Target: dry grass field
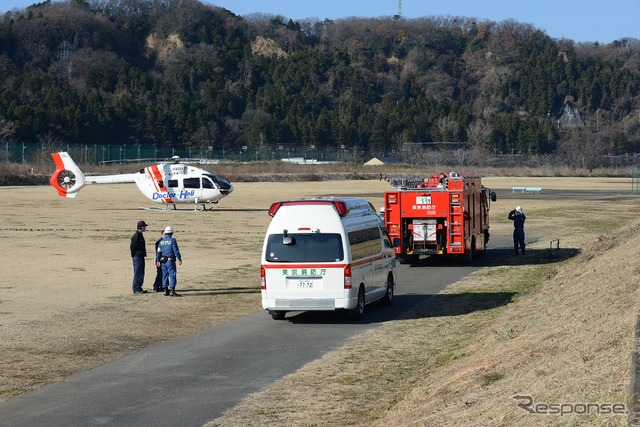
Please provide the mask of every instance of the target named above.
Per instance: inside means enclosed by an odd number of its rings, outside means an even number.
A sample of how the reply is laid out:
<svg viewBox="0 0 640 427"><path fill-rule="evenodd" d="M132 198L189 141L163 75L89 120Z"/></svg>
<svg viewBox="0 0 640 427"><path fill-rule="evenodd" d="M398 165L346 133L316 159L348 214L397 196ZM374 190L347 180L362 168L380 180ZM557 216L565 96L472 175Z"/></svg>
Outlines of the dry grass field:
<svg viewBox="0 0 640 427"><path fill-rule="evenodd" d="M0 399L23 392L162 341L185 335L260 309L259 269L262 240L270 219L266 213L272 202L288 198L362 193L380 195L370 199L379 205L388 184L377 181L332 182L303 183L235 183L235 191L208 212L178 211L159 212L138 209L155 205L143 196L133 184L87 186L75 199L60 198L51 186L0 187L3 206L0 212L0 251L5 259L0 289ZM154 243L166 225L173 226L183 257L183 265L178 267L178 288L181 298L168 298L152 292L138 297L132 294L131 286L133 270L129 250L130 239L140 218L150 224L145 236L149 253L153 253ZM149 256L146 268L145 289L151 290L156 271Z"/></svg>
<svg viewBox="0 0 640 427"><path fill-rule="evenodd" d="M467 425L625 424L622 416L529 416L511 396L532 395L538 403L627 403L634 322L639 301L640 199L630 198L615 201L541 200L529 195L509 195L509 199L492 204L492 235L510 235L512 226L505 215L519 203L527 215L527 235L539 239L529 248L543 250L551 239L560 238L562 248L578 250L577 256L551 262L533 255L517 259L508 258L450 287L437 301L427 301L412 314L354 338L345 346L249 398L213 424L220 425L380 424ZM61 199L51 187L0 187L4 203L1 213L0 246L6 262L0 288L0 399L18 394L159 342L185 335L260 309L259 260L262 238L270 218L266 212L272 201L320 195L361 195L379 207L388 184L377 181L333 181L297 183L234 183L236 190L210 212L158 212L137 209L150 204L133 185L88 186L76 199ZM149 253L164 226L172 224L185 261L178 269L178 288L181 298L168 298L154 292L136 297L131 292L132 269L128 246L137 221L143 218L150 226L145 236ZM630 192L630 178L485 178L484 185L505 191L514 186L537 186L547 189L585 189ZM504 295L506 304L490 307L476 295ZM148 260L145 289L150 290L156 270Z"/></svg>

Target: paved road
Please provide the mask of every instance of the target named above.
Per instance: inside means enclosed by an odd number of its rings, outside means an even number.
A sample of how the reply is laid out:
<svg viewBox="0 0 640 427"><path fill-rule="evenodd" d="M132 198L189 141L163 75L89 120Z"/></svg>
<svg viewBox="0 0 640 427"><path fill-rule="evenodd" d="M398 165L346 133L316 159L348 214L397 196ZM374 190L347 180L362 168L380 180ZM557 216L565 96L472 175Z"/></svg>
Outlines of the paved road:
<svg viewBox="0 0 640 427"><path fill-rule="evenodd" d="M121 426L143 425L164 426L199 426L218 417L245 397L346 343L350 337L394 318L441 291L448 285L487 265L499 256L510 252L511 239L492 237L487 253L470 266L455 262L436 263L428 260L416 266L400 266L396 297L391 308L375 304L369 307L364 321L354 322L337 313L306 312L290 315L283 321L275 321L264 311L256 312L215 327L152 347L93 369L70 376L63 382L49 384L27 394L8 399L0 404L0 426L91 426L98 425Z"/></svg>

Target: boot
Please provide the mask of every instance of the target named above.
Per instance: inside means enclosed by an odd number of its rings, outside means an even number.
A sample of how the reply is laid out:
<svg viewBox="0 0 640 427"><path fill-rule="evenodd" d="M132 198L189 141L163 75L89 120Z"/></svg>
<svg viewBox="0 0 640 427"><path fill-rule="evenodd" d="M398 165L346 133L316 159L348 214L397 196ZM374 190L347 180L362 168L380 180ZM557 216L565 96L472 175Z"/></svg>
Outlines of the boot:
<svg viewBox="0 0 640 427"><path fill-rule="evenodd" d="M171 288L170 293L169 295L175 297L179 297L180 295L175 292L175 288Z"/></svg>
<svg viewBox="0 0 640 427"><path fill-rule="evenodd" d="M170 291L169 287L165 287L167 288L164 288L165 296L169 296L170 295Z"/></svg>

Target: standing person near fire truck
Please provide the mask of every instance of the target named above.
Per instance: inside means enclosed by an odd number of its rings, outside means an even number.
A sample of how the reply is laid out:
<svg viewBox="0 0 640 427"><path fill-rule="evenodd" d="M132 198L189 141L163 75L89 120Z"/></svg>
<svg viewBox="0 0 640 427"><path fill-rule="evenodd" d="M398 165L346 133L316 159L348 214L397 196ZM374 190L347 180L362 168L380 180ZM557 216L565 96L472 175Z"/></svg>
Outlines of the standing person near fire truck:
<svg viewBox="0 0 640 427"><path fill-rule="evenodd" d="M514 231L513 235L514 243L514 250L516 255L518 255L518 249L520 248L523 255L525 254L525 241L524 224L526 217L522 210L522 206L518 206L509 213L508 219L514 221Z"/></svg>

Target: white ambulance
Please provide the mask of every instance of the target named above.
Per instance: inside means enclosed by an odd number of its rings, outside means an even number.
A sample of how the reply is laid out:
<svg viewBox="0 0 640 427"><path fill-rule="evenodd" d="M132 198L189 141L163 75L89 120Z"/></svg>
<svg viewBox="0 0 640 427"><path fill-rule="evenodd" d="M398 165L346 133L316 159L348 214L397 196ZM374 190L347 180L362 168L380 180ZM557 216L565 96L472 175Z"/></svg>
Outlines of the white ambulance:
<svg viewBox="0 0 640 427"><path fill-rule="evenodd" d="M386 306L392 302L396 280L396 259L390 238L374 207L366 200L355 198L333 198L296 199L274 203L269 210L272 220L268 228L263 247L261 266L261 283L262 305L274 319L283 319L288 311L333 310L343 309L350 310L355 319L363 318L366 304L380 299Z"/></svg>

